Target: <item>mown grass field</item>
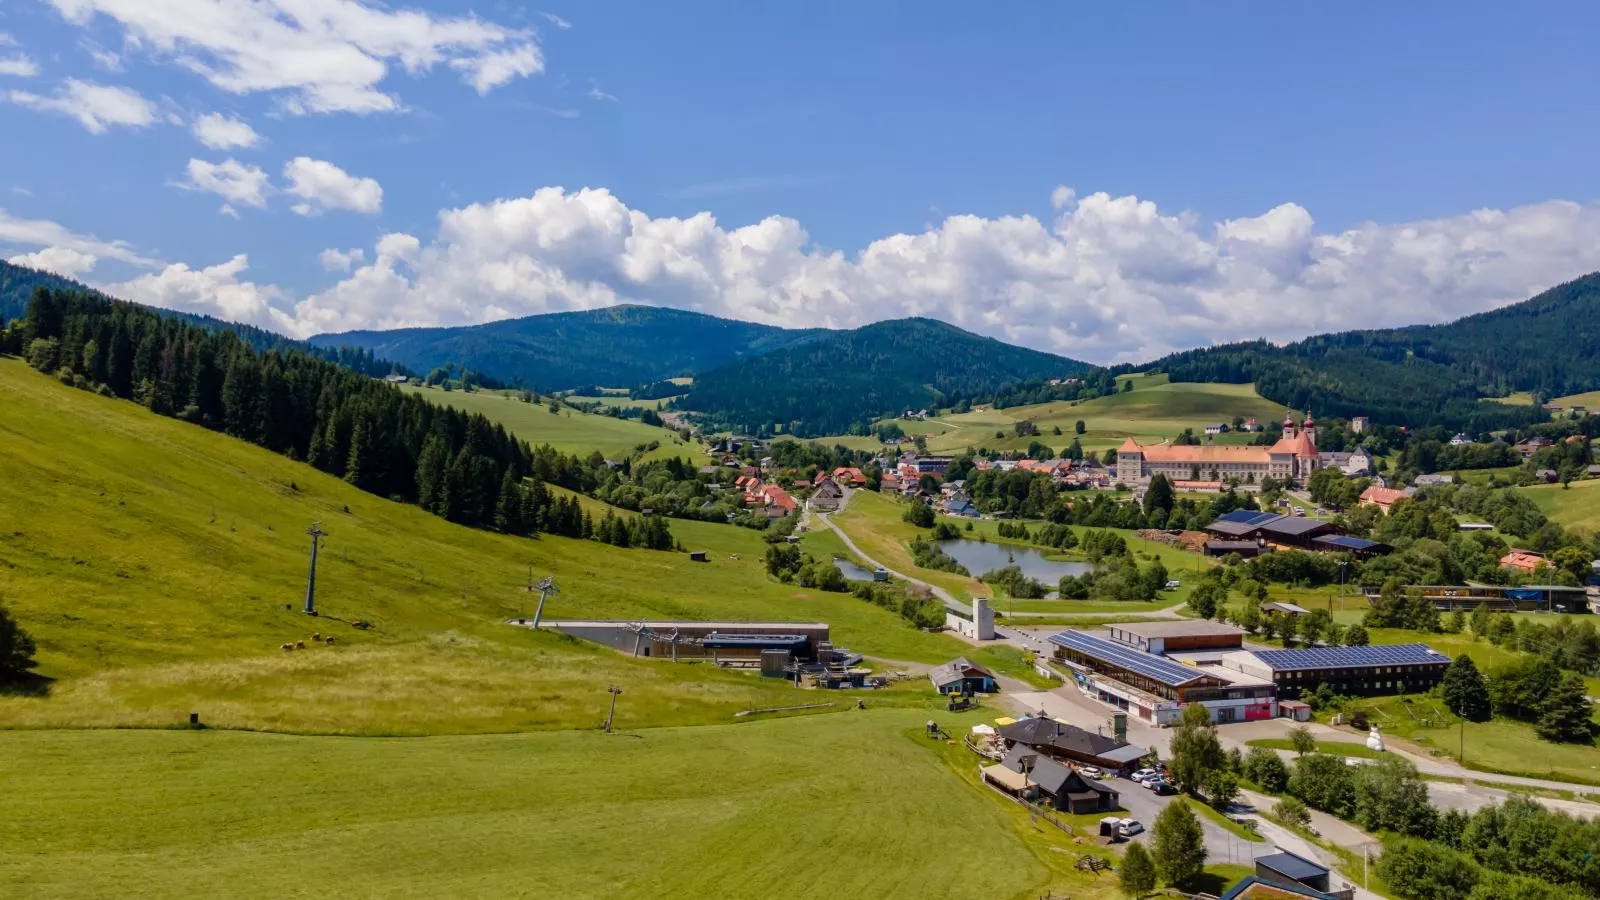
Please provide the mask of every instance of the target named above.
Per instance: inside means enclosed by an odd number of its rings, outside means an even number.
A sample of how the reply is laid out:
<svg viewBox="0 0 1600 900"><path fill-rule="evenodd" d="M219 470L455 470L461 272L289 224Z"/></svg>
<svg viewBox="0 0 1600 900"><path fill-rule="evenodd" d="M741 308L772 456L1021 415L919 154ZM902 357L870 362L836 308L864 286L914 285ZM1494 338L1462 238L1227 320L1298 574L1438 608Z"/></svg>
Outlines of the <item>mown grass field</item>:
<svg viewBox="0 0 1600 900"><path fill-rule="evenodd" d="M1573 406L1583 406L1592 411L1600 409L1600 391L1591 391L1582 393L1555 398L1547 402L1562 406L1570 410Z"/></svg>
<svg viewBox="0 0 1600 900"><path fill-rule="evenodd" d="M1317 742L1316 752L1336 755L1341 757L1371 759L1381 758L1382 754L1369 748L1363 743L1348 741L1321 740ZM1286 739L1254 739L1246 742L1248 746L1291 751L1295 749L1291 740Z"/></svg>
<svg viewBox="0 0 1600 900"><path fill-rule="evenodd" d="M686 898L812 894L882 897L1034 897L1053 889L1079 897L1110 897L1112 880L1071 871L1071 856L1047 850L1068 840L1032 830L1008 803L959 778L915 735L922 713L851 711L829 716L607 735L595 731L402 739L355 739L211 732L0 732L0 765L10 788L0 796L0 884L11 897L325 896ZM950 823L960 823L962 852L950 852ZM624 693L619 718L625 722L631 697Z"/></svg>
<svg viewBox="0 0 1600 900"><path fill-rule="evenodd" d="M1530 499L1551 519L1567 527L1581 529L1591 532L1600 531L1600 478L1571 482L1565 489L1560 485L1537 485L1517 489Z"/></svg>
<svg viewBox="0 0 1600 900"><path fill-rule="evenodd" d="M503 425L510 431L535 446L547 444L565 453L584 455L596 450L608 457L627 456L635 447L655 441L663 448L652 456L675 454L701 462L707 455L699 444L686 443L671 430L603 415L585 413L563 406L558 413L551 413L547 403L531 404L519 401L511 391L448 391L411 385L406 390L422 394L431 402L481 414Z"/></svg>
<svg viewBox="0 0 1600 900"><path fill-rule="evenodd" d="M165 726L196 712L215 726L351 734L424 734L570 727L598 722L608 681L633 689L654 725L723 721L738 708L792 704L791 688L708 667L637 661L551 633L534 634L502 624L519 611L529 573L555 575L563 592L552 599L547 616L827 620L837 643L885 658L938 663L968 649L954 638L918 632L896 615L849 596L782 586L765 575L759 534L730 526L674 521L673 532L685 546L710 550L710 562L693 563L686 554L627 550L566 538L519 539L461 528L410 507L374 497L306 466L224 436L61 385L10 359L0 364L0 587L0 596L39 641L40 674L50 680L46 696L0 696L0 726ZM300 615L309 543L303 532L315 520L328 532L318 571L319 620ZM313 631L337 636L333 647L309 641ZM305 640L309 649L284 653L279 644ZM348 626L357 618L374 624L369 631ZM923 704L920 691L903 700Z"/></svg>

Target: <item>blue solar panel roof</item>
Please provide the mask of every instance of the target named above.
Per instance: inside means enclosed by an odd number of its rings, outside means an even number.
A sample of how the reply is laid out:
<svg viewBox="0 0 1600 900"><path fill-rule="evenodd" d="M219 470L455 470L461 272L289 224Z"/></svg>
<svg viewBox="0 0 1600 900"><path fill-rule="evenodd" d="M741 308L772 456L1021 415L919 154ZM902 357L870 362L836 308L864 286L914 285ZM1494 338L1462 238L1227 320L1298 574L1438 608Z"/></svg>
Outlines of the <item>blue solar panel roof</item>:
<svg viewBox="0 0 1600 900"><path fill-rule="evenodd" d="M1204 673L1183 665L1109 641L1075 631L1066 631L1049 637L1052 643L1081 652L1110 664L1132 671L1173 687L1182 686L1203 677Z"/></svg>
<svg viewBox="0 0 1600 900"><path fill-rule="evenodd" d="M1354 550L1368 550L1384 546L1381 542L1341 535L1329 535L1315 538L1316 543L1324 544Z"/></svg>
<svg viewBox="0 0 1600 900"><path fill-rule="evenodd" d="M1259 526L1281 517L1279 514L1252 510L1236 510L1220 517L1215 521L1235 523L1251 526Z"/></svg>
<svg viewBox="0 0 1600 900"><path fill-rule="evenodd" d="M1255 656L1274 670L1281 671L1335 668L1349 668L1380 665L1409 665L1448 662L1449 657L1434 650L1426 644L1403 644L1399 645L1376 645L1372 646L1255 651Z"/></svg>

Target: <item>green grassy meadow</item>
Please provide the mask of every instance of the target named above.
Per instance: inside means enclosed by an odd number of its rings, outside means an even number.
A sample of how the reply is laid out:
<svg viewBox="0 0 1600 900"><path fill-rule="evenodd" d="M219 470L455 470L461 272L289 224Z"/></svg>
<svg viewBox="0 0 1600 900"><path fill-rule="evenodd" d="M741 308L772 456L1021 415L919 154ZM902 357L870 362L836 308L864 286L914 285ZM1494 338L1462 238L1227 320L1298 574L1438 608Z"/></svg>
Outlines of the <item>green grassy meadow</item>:
<svg viewBox="0 0 1600 900"><path fill-rule="evenodd" d="M0 771L28 785L0 796L0 879L10 897L330 896L439 897L679 897L770 896L775 890L880 897L1034 897L1055 888L1080 897L1113 896L1108 888L1069 868L1072 857L1046 849L1069 844L1065 836L1036 834L1016 807L956 776L916 733L923 713L869 710L806 718L606 735L597 731L392 739L356 739L216 732L126 731L0 733ZM963 852L950 852L950 823L960 823ZM631 696L624 693L618 719L626 723Z"/></svg>
<svg viewBox="0 0 1600 900"><path fill-rule="evenodd" d="M547 403L531 404L520 401L510 391L450 391L411 385L403 389L424 395L430 402L484 415L533 445L547 444L565 453L584 455L596 450L608 457L626 457L635 447L658 440L663 449L652 456L662 456L675 447L677 454L701 463L707 456L700 445L687 443L669 429L603 415L585 413L563 406L558 413L551 413Z"/></svg>
<svg viewBox="0 0 1600 900"><path fill-rule="evenodd" d="M1562 406L1568 409L1574 406L1583 406L1592 411L1600 408L1600 391L1591 391L1583 393L1550 399L1549 403Z"/></svg>
<svg viewBox="0 0 1600 900"><path fill-rule="evenodd" d="M1551 519L1567 527L1580 529L1591 532L1600 531L1600 478L1571 482L1565 489L1560 485L1535 485L1516 489L1531 499Z"/></svg>
<svg viewBox="0 0 1600 900"><path fill-rule="evenodd" d="M1281 420L1288 409L1261 397L1250 384L1169 383L1166 375L1135 374L1118 380L1133 382L1132 391L1086 401L1061 401L1000 409L984 407L965 413L954 413L924 420L890 419L877 424L896 423L910 436L925 435L930 453L955 453L979 447L997 451L1020 451L1036 440L1061 452L1069 446L1075 434L1075 422L1083 419L1087 431L1078 438L1084 450L1101 451L1119 446L1129 436L1145 444L1178 437L1187 427L1200 435L1208 422L1231 423L1234 416L1257 419L1263 424ZM841 435L815 438L818 443L869 451L883 449L877 438ZM1033 421L1041 432L1038 436L1016 437L1013 428L1021 421ZM1238 432L1216 437L1217 443L1248 443L1255 436Z"/></svg>

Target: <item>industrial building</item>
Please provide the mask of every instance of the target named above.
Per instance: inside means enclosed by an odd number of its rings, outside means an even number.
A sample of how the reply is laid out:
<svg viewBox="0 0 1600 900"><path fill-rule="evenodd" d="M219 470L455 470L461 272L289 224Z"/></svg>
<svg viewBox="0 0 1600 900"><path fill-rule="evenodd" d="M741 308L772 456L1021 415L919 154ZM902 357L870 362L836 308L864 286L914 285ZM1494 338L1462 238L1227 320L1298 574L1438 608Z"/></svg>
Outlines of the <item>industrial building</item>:
<svg viewBox="0 0 1600 900"><path fill-rule="evenodd" d="M1450 658L1424 644L1404 644L1351 647L1325 647L1283 650L1241 651L1222 656L1222 667L1275 684L1279 698L1294 699L1326 682L1337 694L1359 696L1423 692L1441 681Z"/></svg>
<svg viewBox="0 0 1600 900"><path fill-rule="evenodd" d="M1244 630L1228 624L1206 620L1151 621L1108 624L1106 628L1111 640L1157 655L1173 652L1203 650L1236 650L1242 647Z"/></svg>
<svg viewBox="0 0 1600 900"><path fill-rule="evenodd" d="M1208 708L1214 721L1227 722L1272 718L1276 713L1274 681L1240 670L1229 671L1220 666L1191 666L1079 631L1064 631L1048 638L1055 647L1054 660L1067 669L1082 691L1161 727L1175 723L1185 705L1198 703ZM1163 644L1173 638L1162 636Z"/></svg>

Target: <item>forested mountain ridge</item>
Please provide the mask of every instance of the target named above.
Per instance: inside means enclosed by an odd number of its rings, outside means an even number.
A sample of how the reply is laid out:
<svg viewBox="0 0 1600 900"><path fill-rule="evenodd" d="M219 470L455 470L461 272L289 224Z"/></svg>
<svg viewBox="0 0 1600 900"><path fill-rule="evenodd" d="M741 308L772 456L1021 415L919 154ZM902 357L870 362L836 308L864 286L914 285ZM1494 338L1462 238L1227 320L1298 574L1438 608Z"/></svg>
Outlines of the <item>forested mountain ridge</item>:
<svg viewBox="0 0 1600 900"><path fill-rule="evenodd" d="M701 413L708 425L762 433L778 430L802 436L864 432L873 419L911 409L933 408L965 400L983 400L1020 383L1087 372L1089 364L983 337L933 319L912 318L878 322L848 331L831 332L803 344L736 362L699 375L681 406Z"/></svg>
<svg viewBox="0 0 1600 900"><path fill-rule="evenodd" d="M1536 407L1479 402L1516 391L1528 391L1545 398L1600 388L1600 272L1554 287L1524 302L1439 325L1324 334L1279 347L1260 340L1175 353L1142 368L1167 372L1174 381L1254 382L1262 396L1295 408L1313 407L1318 414L1341 416L1367 415L1377 421L1415 426L1438 425L1476 430L1526 423L1543 416Z"/></svg>
<svg viewBox="0 0 1600 900"><path fill-rule="evenodd" d="M341 345L315 347L271 331L203 315L144 306L157 315L195 325L214 332L231 331L252 349L263 352L271 350L300 350L366 375L381 376L392 373L413 374L404 367L374 355L368 350ZM41 287L53 292L81 293L109 300L116 299L81 283L52 273L16 265L0 259L0 324L24 317L35 288Z"/></svg>
<svg viewBox="0 0 1600 900"><path fill-rule="evenodd" d="M451 362L506 383L517 382L549 392L585 386L630 387L710 370L740 358L756 356L826 335L821 329L787 329L664 307L621 305L601 309L544 314L471 326L398 329L391 331L356 331L312 337L313 346L349 345L362 348L422 372Z"/></svg>

